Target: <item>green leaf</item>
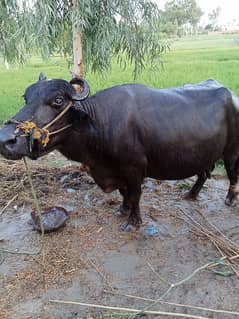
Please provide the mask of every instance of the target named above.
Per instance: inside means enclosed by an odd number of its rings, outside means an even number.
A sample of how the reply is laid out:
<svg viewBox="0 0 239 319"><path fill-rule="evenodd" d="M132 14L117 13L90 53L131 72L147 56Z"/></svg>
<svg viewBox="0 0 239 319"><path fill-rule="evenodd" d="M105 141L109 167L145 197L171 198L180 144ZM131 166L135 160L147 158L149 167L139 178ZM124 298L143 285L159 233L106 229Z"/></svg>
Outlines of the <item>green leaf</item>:
<svg viewBox="0 0 239 319"><path fill-rule="evenodd" d="M228 271L219 271L212 269L211 268L212 273L213 271L214 273L224 277L228 277L234 274L232 273L234 272Z"/></svg>
<svg viewBox="0 0 239 319"><path fill-rule="evenodd" d="M186 190L190 190L191 189L191 185L187 182L181 182L180 184L179 182L179 187L182 189Z"/></svg>

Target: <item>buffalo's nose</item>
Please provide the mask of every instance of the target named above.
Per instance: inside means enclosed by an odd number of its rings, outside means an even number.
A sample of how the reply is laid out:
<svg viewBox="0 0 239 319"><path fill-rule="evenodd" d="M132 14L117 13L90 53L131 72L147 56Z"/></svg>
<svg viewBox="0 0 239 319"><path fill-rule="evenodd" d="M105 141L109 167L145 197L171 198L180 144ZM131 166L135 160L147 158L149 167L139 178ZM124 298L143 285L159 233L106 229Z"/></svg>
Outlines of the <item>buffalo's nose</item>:
<svg viewBox="0 0 239 319"><path fill-rule="evenodd" d="M0 145L12 144L16 143L16 137L15 135L7 136L1 136L1 133L0 136Z"/></svg>
<svg viewBox="0 0 239 319"><path fill-rule="evenodd" d="M0 146L3 146L8 144L12 144L16 143L16 135L11 132L10 133L9 131L4 129L0 129Z"/></svg>

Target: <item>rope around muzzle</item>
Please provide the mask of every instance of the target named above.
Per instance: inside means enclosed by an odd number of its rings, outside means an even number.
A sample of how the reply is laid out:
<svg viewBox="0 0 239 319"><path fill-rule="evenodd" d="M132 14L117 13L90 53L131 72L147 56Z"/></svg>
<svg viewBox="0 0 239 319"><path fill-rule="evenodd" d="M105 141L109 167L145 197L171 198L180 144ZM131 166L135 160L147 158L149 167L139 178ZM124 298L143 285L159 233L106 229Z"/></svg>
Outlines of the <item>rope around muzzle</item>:
<svg viewBox="0 0 239 319"><path fill-rule="evenodd" d="M69 124L65 126L54 131L49 131L48 128L54 124L57 121L69 110L72 105L72 101L69 102L69 103L63 111L58 114L55 118L43 127L39 128L35 122L31 121L29 121L19 122L16 128L15 133L21 131L25 134L20 136L29 136L30 140L29 142L30 148L30 152L32 151L32 147L35 140L39 143L45 148L49 142L50 140L50 136L59 133L72 126L72 124Z"/></svg>

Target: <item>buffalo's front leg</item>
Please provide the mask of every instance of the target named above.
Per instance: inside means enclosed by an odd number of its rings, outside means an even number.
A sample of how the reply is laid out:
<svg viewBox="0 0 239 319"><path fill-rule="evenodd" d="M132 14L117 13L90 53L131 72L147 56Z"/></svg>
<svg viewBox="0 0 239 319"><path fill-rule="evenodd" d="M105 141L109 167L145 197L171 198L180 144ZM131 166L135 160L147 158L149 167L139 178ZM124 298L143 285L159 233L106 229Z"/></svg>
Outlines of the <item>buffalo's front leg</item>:
<svg viewBox="0 0 239 319"><path fill-rule="evenodd" d="M133 182L130 181L127 186L127 200L125 203L129 208L129 215L127 221L120 226L120 231L130 232L134 231L139 228L142 221L140 214L139 204L141 193L141 183L136 183L132 181Z"/></svg>
<svg viewBox="0 0 239 319"><path fill-rule="evenodd" d="M129 202L127 188L125 187L123 188L119 188L119 191L120 193L123 197L123 201L119 208L114 213L115 216L119 217L124 216L128 216L130 213L130 204Z"/></svg>

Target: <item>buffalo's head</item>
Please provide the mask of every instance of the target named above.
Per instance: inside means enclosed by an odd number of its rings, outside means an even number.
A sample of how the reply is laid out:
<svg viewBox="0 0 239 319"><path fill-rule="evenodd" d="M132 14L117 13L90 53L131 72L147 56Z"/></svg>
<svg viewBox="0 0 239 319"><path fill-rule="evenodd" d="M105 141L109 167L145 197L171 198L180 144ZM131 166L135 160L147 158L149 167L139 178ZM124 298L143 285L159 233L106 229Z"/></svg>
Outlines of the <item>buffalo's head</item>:
<svg viewBox="0 0 239 319"><path fill-rule="evenodd" d="M25 104L21 110L10 120L6 122L0 130L0 152L5 158L16 160L26 156L34 159L47 153L56 148L69 133L74 117L72 110L77 102L86 99L89 94L89 87L86 81L78 78L73 79L69 82L61 79L55 79L47 80L41 73L38 81L27 88L23 96L25 100Z"/></svg>

